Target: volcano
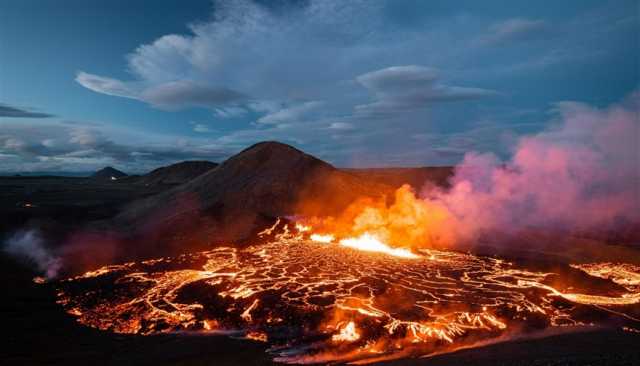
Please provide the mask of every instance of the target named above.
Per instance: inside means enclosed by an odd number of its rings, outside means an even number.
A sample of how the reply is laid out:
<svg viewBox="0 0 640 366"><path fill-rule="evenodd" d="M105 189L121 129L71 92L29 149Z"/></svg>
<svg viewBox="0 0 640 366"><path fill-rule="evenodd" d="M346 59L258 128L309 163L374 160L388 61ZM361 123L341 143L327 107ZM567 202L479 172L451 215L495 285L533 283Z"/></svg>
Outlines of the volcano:
<svg viewBox="0 0 640 366"><path fill-rule="evenodd" d="M165 185L168 186L175 186L189 181L201 175L218 166L218 164L210 161L185 161L156 169L138 178L135 182L147 186Z"/></svg>
<svg viewBox="0 0 640 366"><path fill-rule="evenodd" d="M91 177L92 178L99 180L114 180L126 177L128 175L127 174L123 172L112 167L108 166L95 172Z"/></svg>
<svg viewBox="0 0 640 366"><path fill-rule="evenodd" d="M183 241L187 235L209 242L213 240L220 242L230 241L237 242L248 238L273 223L276 218L297 215L320 215L337 214L359 197L372 197L391 196L394 188L386 184L368 180L355 174L340 170L325 162L288 145L277 142L262 142L249 147L198 177L174 188L154 196L134 202L115 218L114 225L119 227L126 226L155 233L154 238L161 232L163 237L180 237ZM179 229L182 233L176 233L174 229Z"/></svg>

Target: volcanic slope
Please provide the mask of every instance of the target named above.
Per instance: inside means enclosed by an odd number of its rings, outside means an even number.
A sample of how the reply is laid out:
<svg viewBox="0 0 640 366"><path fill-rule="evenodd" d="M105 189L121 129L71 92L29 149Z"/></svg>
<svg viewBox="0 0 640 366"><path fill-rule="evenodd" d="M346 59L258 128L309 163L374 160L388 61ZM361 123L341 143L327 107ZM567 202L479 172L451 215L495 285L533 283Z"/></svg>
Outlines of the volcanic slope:
<svg viewBox="0 0 640 366"><path fill-rule="evenodd" d="M219 164L209 161L185 161L167 166L158 168L140 177L136 181L135 183L153 186L160 185L178 185L189 181L215 168Z"/></svg>
<svg viewBox="0 0 640 366"><path fill-rule="evenodd" d="M168 228L175 238L175 230L181 231L180 240L190 239L196 236L203 240L223 242L228 241L238 241L248 238L259 230L272 223L275 217L298 215L323 215L339 213L355 200L361 197L392 197L392 187L381 183L369 181L350 173L342 171L325 162L288 145L276 142L262 142L249 147L206 173L186 183L155 196L132 203L114 220L118 227L128 226L138 230L153 231L157 237Z"/></svg>

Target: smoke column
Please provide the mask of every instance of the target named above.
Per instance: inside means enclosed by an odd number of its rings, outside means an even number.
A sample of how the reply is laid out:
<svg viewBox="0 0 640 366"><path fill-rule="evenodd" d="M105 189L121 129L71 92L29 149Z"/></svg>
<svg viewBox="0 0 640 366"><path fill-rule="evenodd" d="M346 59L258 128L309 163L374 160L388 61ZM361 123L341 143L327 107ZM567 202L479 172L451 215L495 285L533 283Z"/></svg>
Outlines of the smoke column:
<svg viewBox="0 0 640 366"><path fill-rule="evenodd" d="M599 231L608 230L640 223L640 126L639 117L640 93L634 93L626 102L601 110L579 103L567 102L556 105L560 117L554 127L536 135L521 138L510 161L502 163L492 154L468 153L456 168L451 190L428 193L423 197L426 204L446 208L450 213L453 224L446 227L454 228L457 239L470 240L485 232L499 231L508 233L530 228L571 231Z"/></svg>
<svg viewBox="0 0 640 366"><path fill-rule="evenodd" d="M29 230L21 230L13 234L4 244L4 251L16 257L26 259L35 263L39 271L42 271L48 279L55 278L62 266L62 262L59 258L55 256L45 247L44 242L39 232L33 228Z"/></svg>

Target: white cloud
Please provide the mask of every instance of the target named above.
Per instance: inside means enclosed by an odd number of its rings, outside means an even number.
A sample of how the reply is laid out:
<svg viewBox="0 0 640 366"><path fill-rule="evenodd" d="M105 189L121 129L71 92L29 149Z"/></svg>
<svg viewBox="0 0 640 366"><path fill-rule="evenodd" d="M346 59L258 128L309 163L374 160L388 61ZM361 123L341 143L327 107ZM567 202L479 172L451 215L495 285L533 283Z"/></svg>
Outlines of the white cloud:
<svg viewBox="0 0 640 366"><path fill-rule="evenodd" d="M300 122L300 120L324 105L324 103L320 101L310 101L304 103L281 109L270 113L258 119L257 122L263 124L277 124L295 122Z"/></svg>
<svg viewBox="0 0 640 366"><path fill-rule="evenodd" d="M549 25L543 20L538 19L516 18L511 18L506 20L492 24L485 33L477 40L478 44L485 45L496 45L516 41L525 41L543 39L551 35Z"/></svg>
<svg viewBox="0 0 640 366"><path fill-rule="evenodd" d="M224 87L209 86L196 83L189 80L179 80L160 84L144 89L138 98L160 108L173 109L178 109L188 107L203 107L210 108L231 103L235 103L244 100L245 96L238 92Z"/></svg>
<svg viewBox="0 0 640 366"><path fill-rule="evenodd" d="M214 116L225 119L236 118L240 117L245 116L248 112L245 108L233 106L229 107L224 107L216 108L214 111Z"/></svg>
<svg viewBox="0 0 640 366"><path fill-rule="evenodd" d="M498 94L482 86L509 87L510 98L491 100L485 104L523 103L524 95L547 96L545 84L534 79L550 66L574 76L573 66L588 58L588 53L601 48L608 54L614 45L623 45L625 37L612 37L601 29L614 26L616 18L612 17L589 21L580 14L560 25L541 18L515 18L500 20L466 14L429 14L428 21L400 25L390 20L388 9L395 2L313 0L278 10L248 1L214 1L212 15L208 20L190 26L189 33L164 35L131 51L124 68L131 74L122 80L80 72L77 78L79 83L96 92L135 99L163 109L198 107L209 109L215 120L230 119L238 122L237 129L214 141L221 146L237 148L265 139L304 143L304 150L326 154L337 160L370 161L383 158L382 154L412 149L423 152L407 141L420 142L407 136L433 136L433 130L457 131L456 126L473 129L473 122L482 118L481 103L469 103L446 107L445 102L476 100ZM367 150L377 150L369 156L349 156ZM460 137L451 141L459 148L465 143ZM540 116L545 101L534 107ZM439 146L441 153L452 155L452 151Z"/></svg>
<svg viewBox="0 0 640 366"><path fill-rule="evenodd" d="M355 129L355 126L353 124L344 122L334 122L329 125L328 128L334 130L351 130Z"/></svg>
<svg viewBox="0 0 640 366"><path fill-rule="evenodd" d="M114 79L94 75L84 72L79 72L76 77L76 81L88 89L105 94L139 100L145 102L162 109L178 109L188 107L204 107L211 108L233 102L241 101L246 98L242 94L227 88L207 86L188 80L170 81L156 84L141 82L133 82L127 83Z"/></svg>
<svg viewBox="0 0 640 366"><path fill-rule="evenodd" d="M253 101L248 103L247 107L252 110L256 112L263 113L273 113L283 108L284 104L281 102L272 100L261 100L257 101Z"/></svg>
<svg viewBox="0 0 640 366"><path fill-rule="evenodd" d="M90 128L82 127L77 128L73 128L69 130L69 142L73 144L84 145L94 145L98 142L100 138L99 133L95 130Z"/></svg>
<svg viewBox="0 0 640 366"><path fill-rule="evenodd" d="M127 57L131 80L119 80L80 71L76 79L80 84L94 91L111 95L137 99L157 107L168 109L191 107L211 108L215 116L221 118L234 118L245 108L268 114L294 107L300 101L323 101L343 111L350 110L360 93L353 84L344 82L366 72L390 65L401 55L419 60L414 51L426 48L423 37L398 31L386 32L384 21L384 5L365 1L313 1L286 12L278 12L250 1L225 2L215 1L212 20L192 25L190 34L162 36L150 44L142 45ZM269 121L272 117L264 116L263 122Z"/></svg>
<svg viewBox="0 0 640 366"><path fill-rule="evenodd" d="M414 65L398 66L390 67L360 75L356 78L357 82L366 88L372 93L375 100L371 103L359 105L355 107L357 113L367 115L397 113L427 108L431 104L439 102L456 101L474 99L496 95L494 90L446 85L438 81L439 73L431 68Z"/></svg>
<svg viewBox="0 0 640 366"><path fill-rule="evenodd" d="M128 84L116 79L94 75L81 71L80 70L77 74L75 79L78 83L86 88L96 92L113 96L116 96L134 99L139 99L138 96L140 92L139 88L134 88L134 84Z"/></svg>
<svg viewBox="0 0 640 366"><path fill-rule="evenodd" d="M208 125L202 124L195 124L193 128L193 131L200 133L208 133L213 131Z"/></svg>
<svg viewBox="0 0 640 366"><path fill-rule="evenodd" d="M418 32L388 25L383 2L312 0L303 5L278 12L250 1L215 2L212 19L190 26L190 33L166 35L138 48L127 57L127 68L131 74L130 80L119 80L83 73L78 73L78 82L94 91L137 99L156 107L171 110L193 106L208 108L216 119L237 119L245 129L233 131L215 143L238 148L263 140L272 139L305 144L305 150L336 153L335 141L339 140L342 146L357 144L404 146L396 131L382 130L384 124L405 125L405 130L415 133L416 126L427 126L426 107L437 103L477 98L492 94L489 90L447 84L439 71L421 65L441 65L445 54L460 54L461 48L451 46L452 37L437 26L428 26ZM399 60L407 60L408 66L396 66Z"/></svg>
<svg viewBox="0 0 640 366"><path fill-rule="evenodd" d="M3 123L0 133L0 154L3 162L0 168L2 172L50 171L60 170L67 171L93 171L108 165L114 165L131 172L142 172L178 161L193 159L222 160L235 151L217 143L211 139L187 138L161 135L147 132L143 133L132 130L79 122L69 123L58 121L44 123L35 121L21 122L8 121Z"/></svg>
<svg viewBox="0 0 640 366"><path fill-rule="evenodd" d="M414 65L406 66L394 66L366 73L357 77L356 80L362 85L368 89L375 92L382 90L395 90L407 88L419 88L432 85L439 75L437 71L431 68Z"/></svg>

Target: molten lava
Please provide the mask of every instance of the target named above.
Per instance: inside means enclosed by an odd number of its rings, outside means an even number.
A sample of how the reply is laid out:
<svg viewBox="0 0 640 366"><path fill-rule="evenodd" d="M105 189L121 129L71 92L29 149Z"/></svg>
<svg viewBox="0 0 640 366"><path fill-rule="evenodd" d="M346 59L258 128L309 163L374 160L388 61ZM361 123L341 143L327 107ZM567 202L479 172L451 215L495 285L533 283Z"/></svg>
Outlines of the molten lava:
<svg viewBox="0 0 640 366"><path fill-rule="evenodd" d="M272 235L280 228L280 233L270 242L245 248L223 247L204 252L140 262L109 266L59 282L59 303L83 324L112 332L146 334L181 331L241 331L249 339L269 343L275 360L286 362L365 362L402 357L431 355L559 326L605 325L610 317L629 331L640 328L640 268L632 265L601 263L560 267L553 273L533 270L499 259L444 250L426 249L412 251L387 245L374 232L364 231L355 236L313 233L314 229L307 225L291 228L280 223L262 233ZM560 279L583 273L587 278L578 290L558 285Z"/></svg>
<svg viewBox="0 0 640 366"><path fill-rule="evenodd" d="M382 242L375 236L365 232L365 233L356 238L347 238L340 240L340 245L360 250L374 252L378 252L394 256L406 258L419 258L419 256L406 249L400 248L393 248Z"/></svg>
<svg viewBox="0 0 640 366"><path fill-rule="evenodd" d="M324 243L330 243L334 241L335 239L333 235L329 234L310 234L310 239L315 242Z"/></svg>
<svg viewBox="0 0 640 366"><path fill-rule="evenodd" d="M440 249L454 243L465 231L456 218L442 202L418 199L407 185L397 190L394 202L364 200L355 202L339 217L310 218L291 226L280 220L259 234L268 242L244 248L222 247L204 252L105 267L59 282L59 301L67 311L85 325L120 333L154 334L159 332L196 331L208 332L225 331L242 332L245 338L271 344L275 360L294 363L343 361L360 363L409 356L432 355L555 327L605 325L610 318L629 332L640 328L640 268L629 264L595 263L560 266L553 272L543 272L498 259ZM576 278L585 278L582 283L574 283Z"/></svg>
<svg viewBox="0 0 640 366"><path fill-rule="evenodd" d="M409 248L422 248L447 247L454 243L457 233L455 229L456 220L449 210L439 202L419 199L407 184L396 190L393 204L388 205L384 199L377 201L366 199L359 200L353 203L340 215L336 217L312 218L307 220L309 227L313 227L312 231L317 230L323 234L314 233L312 240L323 242L335 237L343 238L345 245L358 245L362 248L388 246L405 249ZM407 249L402 256L412 257Z"/></svg>
<svg viewBox="0 0 640 366"><path fill-rule="evenodd" d="M356 329L354 321L350 321L340 329L338 333L333 335L331 339L335 342L352 342L358 340L360 336Z"/></svg>

